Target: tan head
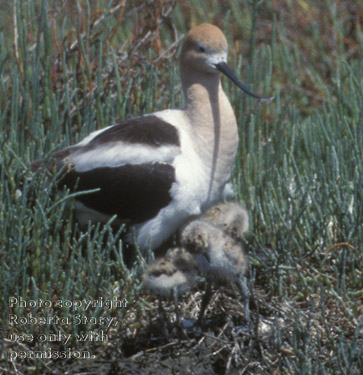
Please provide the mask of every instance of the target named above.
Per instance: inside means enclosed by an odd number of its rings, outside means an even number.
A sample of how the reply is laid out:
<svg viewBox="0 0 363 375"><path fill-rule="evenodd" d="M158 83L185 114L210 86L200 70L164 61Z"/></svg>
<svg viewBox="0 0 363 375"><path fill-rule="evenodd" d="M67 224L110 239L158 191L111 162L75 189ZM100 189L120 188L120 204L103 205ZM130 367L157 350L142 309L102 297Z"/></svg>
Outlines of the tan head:
<svg viewBox="0 0 363 375"><path fill-rule="evenodd" d="M188 33L182 47L181 56L181 65L200 72L219 73L219 71L216 66L219 63L227 61L227 54L228 46L227 41L222 31L217 27L210 24L204 23L191 29Z"/></svg>
<svg viewBox="0 0 363 375"><path fill-rule="evenodd" d="M190 75L193 73L204 74L218 74L221 72L234 82L238 87L248 94L259 99L269 99L256 95L247 89L238 79L227 65L227 61L228 43L222 31L217 27L210 24L204 23L194 27L187 33L186 38L182 46L180 62L182 75Z"/></svg>

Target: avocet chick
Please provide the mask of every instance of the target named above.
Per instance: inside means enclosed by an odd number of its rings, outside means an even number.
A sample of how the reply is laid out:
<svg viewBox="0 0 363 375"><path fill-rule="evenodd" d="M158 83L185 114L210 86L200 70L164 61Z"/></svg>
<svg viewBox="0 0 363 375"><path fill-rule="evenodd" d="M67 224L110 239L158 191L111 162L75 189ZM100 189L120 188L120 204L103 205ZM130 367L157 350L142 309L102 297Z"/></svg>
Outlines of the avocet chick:
<svg viewBox="0 0 363 375"><path fill-rule="evenodd" d="M198 272L197 265L193 256L186 249L179 247L171 249L163 258L157 260L148 267L143 277L144 288L145 287L158 296L159 302L159 315L164 325L168 321L162 306L161 298L164 297L169 298L173 298L175 307L176 319L178 325L180 320L178 305L178 295L189 291L193 285Z"/></svg>
<svg viewBox="0 0 363 375"><path fill-rule="evenodd" d="M194 220L185 226L181 232L181 244L194 254L200 270L207 277L207 287L205 295L203 297L200 313L198 319L198 323L200 323L212 295L211 288L212 282L219 283L227 282L232 283L237 283L240 288L245 307L245 318L249 323L249 305L248 290L245 279L244 274L248 266L248 257L244 252L242 246L219 228L212 225L202 220Z"/></svg>
<svg viewBox="0 0 363 375"><path fill-rule="evenodd" d="M218 204L210 208L201 218L202 220L219 228L232 237L234 240L241 241L245 232L248 230L249 223L248 222L248 216L247 211L238 204L233 202L227 202Z"/></svg>

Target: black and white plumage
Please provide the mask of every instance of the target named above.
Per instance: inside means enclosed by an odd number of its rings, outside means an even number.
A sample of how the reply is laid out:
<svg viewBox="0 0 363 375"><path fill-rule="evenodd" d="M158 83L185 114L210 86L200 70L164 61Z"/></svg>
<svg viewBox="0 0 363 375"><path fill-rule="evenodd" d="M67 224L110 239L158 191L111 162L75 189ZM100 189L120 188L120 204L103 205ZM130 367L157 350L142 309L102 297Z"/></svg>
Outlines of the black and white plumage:
<svg viewBox="0 0 363 375"><path fill-rule="evenodd" d="M77 219L82 223L95 222L107 222L112 216L117 215L116 223L129 223L134 225L136 241L139 247L155 249L173 234L189 217L200 214L221 199L232 169L237 149L238 137L236 120L231 106L221 86L220 72L226 75L243 90L256 97L245 88L227 66L227 41L220 29L212 25L202 24L190 30L183 44L180 61L181 81L186 104L183 109L169 109L122 122L94 132L77 144L52 154L50 166L65 170L59 182L60 190L65 184L72 192L87 190L100 189L96 192L76 197L74 206ZM40 161L35 161L32 166L33 171L42 165Z"/></svg>
<svg viewBox="0 0 363 375"><path fill-rule="evenodd" d="M145 116L114 125L77 145L55 154L55 157L64 157L64 153L74 167L69 170L59 182L59 186L64 184L72 190L90 190L96 187L101 188L98 192L88 195L79 196L78 201L86 206L110 216L116 214L120 221L135 224L148 220L153 217L172 200L169 190L175 181L175 172L173 166L168 163L180 152L179 138L175 127L155 116ZM121 148L125 153L120 153Z"/></svg>

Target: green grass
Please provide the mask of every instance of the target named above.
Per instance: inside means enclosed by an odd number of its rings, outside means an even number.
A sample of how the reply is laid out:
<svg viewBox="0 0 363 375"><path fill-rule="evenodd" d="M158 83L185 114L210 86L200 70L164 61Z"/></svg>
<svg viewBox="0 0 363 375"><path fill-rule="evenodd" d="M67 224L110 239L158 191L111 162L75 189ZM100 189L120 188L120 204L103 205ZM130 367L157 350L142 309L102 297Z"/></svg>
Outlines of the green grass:
<svg viewBox="0 0 363 375"><path fill-rule="evenodd" d="M148 314L155 311L155 300L139 288L146 259L140 255L131 270L123 264L121 235L111 230L111 224L80 229L65 206L66 196L54 194L55 176L50 182L39 173L32 174L28 168L29 162L75 142L94 130L133 116L183 104L178 73L178 41L192 25L202 22L216 23L223 29L230 43L230 64L241 80L258 93L276 96L272 104L264 105L243 94L228 81L222 81L236 113L240 131L240 148L232 178L239 199L247 206L252 222L245 243L252 263L250 279L256 298L251 312L270 328L267 335L261 328L260 338L234 336L218 327L205 333L203 344L193 337L181 344L173 344L165 354L163 347L138 357L141 363L160 363L171 372L186 373L183 354L186 347L195 358L195 373L203 373L197 364L204 363L207 373L230 373L234 370L251 374L359 374L362 367L363 237L363 157L362 35L359 17L359 1L210 1L146 2L98 1L91 2L29 1L0 1L0 289L1 347L0 372L21 374L84 373L91 371L109 373L137 373L135 363L126 356L153 346L151 341L143 347L140 338L148 335ZM86 315L90 317L117 317L121 325L108 331L110 342L81 343L73 339L76 333L103 330L100 325L63 325L61 330L74 336L67 345L43 343L38 340L18 344L9 340L10 333L45 334L57 332L59 325L13 327L8 322L9 314L71 317L76 313L69 308L9 308L8 301L13 295L28 300L90 300L127 298L128 307L107 311L101 308L91 308ZM90 349L98 358L91 360L50 360L19 359L11 363L6 360L8 350L42 350L47 347ZM217 340L209 345L209 338L223 334L224 344ZM212 315L220 312L217 298Z"/></svg>

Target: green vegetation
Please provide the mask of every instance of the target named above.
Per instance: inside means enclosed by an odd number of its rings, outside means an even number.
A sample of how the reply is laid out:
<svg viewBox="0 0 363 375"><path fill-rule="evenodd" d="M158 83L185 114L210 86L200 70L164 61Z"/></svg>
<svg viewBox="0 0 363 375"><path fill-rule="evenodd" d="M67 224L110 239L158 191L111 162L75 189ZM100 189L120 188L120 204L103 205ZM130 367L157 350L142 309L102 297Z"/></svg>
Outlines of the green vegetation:
<svg viewBox="0 0 363 375"><path fill-rule="evenodd" d="M227 1L186 0L116 1L0 0L0 286L1 374L177 373L182 374L359 374L362 367L363 303L363 100L361 7L358 0L315 0ZM55 175L49 182L40 172L33 174L28 169L29 162L77 141L90 132L126 118L182 104L177 62L179 41L190 27L201 22L210 22L220 26L230 42L230 64L240 79L257 93L276 96L271 104L265 105L243 94L227 80L223 83L235 109L240 130L240 147L233 178L238 197L248 208L252 224L244 246L251 256L250 284L253 289L252 314L260 330L253 335L237 331L244 321L240 303L228 288L220 290L207 313L212 323L202 332L194 332L182 340L162 338L157 326L155 299L141 289L141 276L149 254L139 255L132 269L124 265L120 235L111 229L111 224L79 228L65 204L69 193L54 194ZM100 323L25 325L9 324L9 315L72 318L78 313L68 306L55 306L58 300L99 300L127 299L127 307L107 310L98 304L83 313L89 318L116 317L120 324L107 330ZM49 350L90 350L96 359L19 359L8 361L8 352ZM183 300L185 317L195 317L201 300L198 288ZM9 297L27 300L50 300L53 306L9 307ZM75 334L107 331L108 342L78 341ZM41 342L40 336L59 332L72 335L68 343ZM35 339L17 343L11 340L17 334L34 335Z"/></svg>

